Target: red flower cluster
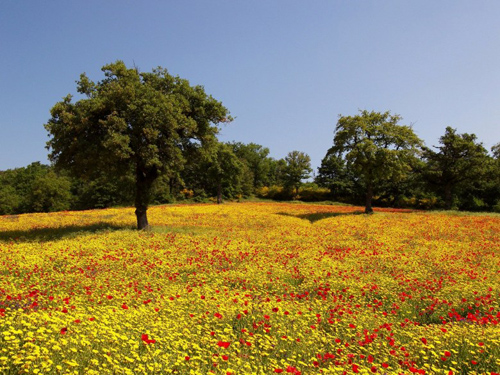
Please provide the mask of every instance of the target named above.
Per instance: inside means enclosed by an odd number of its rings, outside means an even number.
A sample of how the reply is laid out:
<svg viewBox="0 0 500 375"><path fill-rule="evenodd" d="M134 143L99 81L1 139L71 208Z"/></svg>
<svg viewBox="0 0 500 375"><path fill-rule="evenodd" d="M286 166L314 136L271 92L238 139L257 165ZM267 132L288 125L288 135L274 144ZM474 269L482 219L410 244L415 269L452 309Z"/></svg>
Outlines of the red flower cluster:
<svg viewBox="0 0 500 375"><path fill-rule="evenodd" d="M148 334L142 334L141 339L146 345L147 343L147 345L156 343L156 340L152 339L149 339L149 338Z"/></svg>

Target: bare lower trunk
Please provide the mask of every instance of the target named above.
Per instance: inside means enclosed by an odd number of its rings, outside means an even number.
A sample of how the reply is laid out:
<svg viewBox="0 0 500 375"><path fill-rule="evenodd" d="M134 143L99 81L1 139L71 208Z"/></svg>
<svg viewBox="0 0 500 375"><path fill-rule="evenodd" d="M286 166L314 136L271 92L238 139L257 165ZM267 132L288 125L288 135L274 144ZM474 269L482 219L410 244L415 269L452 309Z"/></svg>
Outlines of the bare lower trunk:
<svg viewBox="0 0 500 375"><path fill-rule="evenodd" d="M366 194L365 213L368 214L372 214L373 212L372 204L373 194L373 187L370 185L368 185Z"/></svg>
<svg viewBox="0 0 500 375"><path fill-rule="evenodd" d="M151 189L153 182L157 178L158 174L157 170L154 167L149 169L137 167L136 172L136 181L135 204L135 212L137 220L137 230L149 230L149 225L147 215L148 206L150 201Z"/></svg>
<svg viewBox="0 0 500 375"><path fill-rule="evenodd" d="M137 220L137 228L140 230L146 230L150 229L147 217L147 208L145 209L139 209L139 208L135 210L135 212Z"/></svg>

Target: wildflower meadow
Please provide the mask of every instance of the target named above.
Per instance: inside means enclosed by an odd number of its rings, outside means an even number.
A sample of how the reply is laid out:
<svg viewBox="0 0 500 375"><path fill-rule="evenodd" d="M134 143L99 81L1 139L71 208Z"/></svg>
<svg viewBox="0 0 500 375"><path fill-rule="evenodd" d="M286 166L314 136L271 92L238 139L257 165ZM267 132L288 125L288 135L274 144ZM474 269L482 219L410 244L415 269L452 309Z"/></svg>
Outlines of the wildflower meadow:
<svg viewBox="0 0 500 375"><path fill-rule="evenodd" d="M230 203L222 205L203 204L155 206L148 211L152 231L134 231L135 217L132 208L10 216L0 216L0 374L413 374L494 374L500 372L500 215L434 213L377 208L374 215L361 215L362 208L349 206L273 203Z"/></svg>

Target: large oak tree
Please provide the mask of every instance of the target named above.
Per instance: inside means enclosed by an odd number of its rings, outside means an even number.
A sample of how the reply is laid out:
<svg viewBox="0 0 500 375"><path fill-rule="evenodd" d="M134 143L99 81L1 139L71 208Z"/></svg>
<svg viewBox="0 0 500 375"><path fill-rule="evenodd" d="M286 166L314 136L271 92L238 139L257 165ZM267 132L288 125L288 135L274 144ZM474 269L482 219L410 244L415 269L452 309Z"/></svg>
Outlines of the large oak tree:
<svg viewBox="0 0 500 375"><path fill-rule="evenodd" d="M172 174L181 169L185 161L184 153L188 150L210 146L216 143L217 124L230 120L228 110L218 101L206 94L202 86L191 86L187 80L172 76L165 69L160 67L148 73L141 73L135 68L128 68L121 60L103 67L105 78L95 84L83 73L77 83L77 91L85 97L73 103L71 94L67 96L50 110L52 117L45 126L51 137L46 146L51 150L49 158L58 167L69 170L78 177L90 179L104 172L111 179L132 175L135 182L135 204L138 229L149 228L147 213L153 183L161 174Z"/></svg>

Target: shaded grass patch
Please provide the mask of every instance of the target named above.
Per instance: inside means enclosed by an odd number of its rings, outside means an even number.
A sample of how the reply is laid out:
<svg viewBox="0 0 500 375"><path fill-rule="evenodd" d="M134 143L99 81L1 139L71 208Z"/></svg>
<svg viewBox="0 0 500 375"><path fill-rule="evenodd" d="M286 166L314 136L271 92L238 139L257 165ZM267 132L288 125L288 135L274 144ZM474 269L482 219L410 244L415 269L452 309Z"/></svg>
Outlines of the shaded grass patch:
<svg viewBox="0 0 500 375"><path fill-rule="evenodd" d="M103 232L107 232L134 228L130 226L112 224L105 222L99 222L88 225L73 225L58 227L51 227L33 228L26 230L0 231L0 242L40 242L53 241L63 239L74 238L85 234Z"/></svg>

